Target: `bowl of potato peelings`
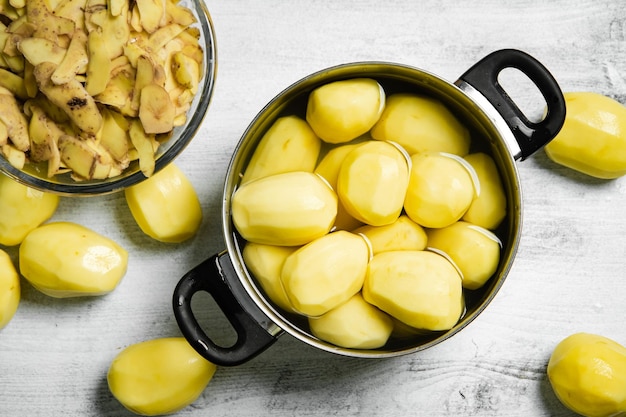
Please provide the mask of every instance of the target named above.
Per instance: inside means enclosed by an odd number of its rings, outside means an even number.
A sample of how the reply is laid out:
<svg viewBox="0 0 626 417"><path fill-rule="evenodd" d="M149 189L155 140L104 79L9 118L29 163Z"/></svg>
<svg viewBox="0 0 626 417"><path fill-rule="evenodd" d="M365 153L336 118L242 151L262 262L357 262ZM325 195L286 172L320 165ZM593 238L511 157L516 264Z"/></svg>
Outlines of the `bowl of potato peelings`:
<svg viewBox="0 0 626 417"><path fill-rule="evenodd" d="M264 107L248 127L237 146L228 169L223 192L222 221L226 250L209 258L181 278L172 297L176 321L190 344L206 358L217 365L240 365L265 350L285 333L321 350L351 357L380 358L407 354L429 348L453 336L475 319L498 293L509 271L519 244L522 216L521 186L516 165L553 139L565 120L565 101L556 80L537 60L518 50L499 50L480 60L453 83L414 67L387 62L360 62L340 65L311 74L285 89ZM498 76L505 67L519 70L535 84L546 102L545 116L538 122L528 120L498 83ZM230 346L219 345L208 320L198 321L190 301L197 292L209 292L237 332L237 340Z"/></svg>
<svg viewBox="0 0 626 417"><path fill-rule="evenodd" d="M7 6L2 13L4 47L0 55L5 63L0 81L0 170L17 181L34 188L63 195L94 195L118 191L148 178L171 162L189 143L199 128L211 99L216 75L216 49L214 31L208 10L201 0L166 1L162 2L88 1L84 10L65 7L60 3L53 9L44 0L27 0L22 10Z"/></svg>

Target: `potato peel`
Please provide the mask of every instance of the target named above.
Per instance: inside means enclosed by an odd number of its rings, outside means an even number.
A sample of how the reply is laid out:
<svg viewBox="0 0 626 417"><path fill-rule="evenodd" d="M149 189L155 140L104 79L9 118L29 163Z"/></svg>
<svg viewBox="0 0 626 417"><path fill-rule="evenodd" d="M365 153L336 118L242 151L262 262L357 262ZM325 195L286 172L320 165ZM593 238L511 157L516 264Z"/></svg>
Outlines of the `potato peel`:
<svg viewBox="0 0 626 417"><path fill-rule="evenodd" d="M191 10L174 0L155 1L99 0L50 2L46 0L15 1L0 10L0 115L4 129L0 138L0 152L11 164L20 169L30 162L48 164L48 177L70 172L71 178L80 181L120 175L136 159L145 177L152 174L159 143L170 137L174 127L184 125L203 74L203 50L199 43L199 30L193 26L197 21ZM105 118L132 127L132 135L103 122ZM72 167L99 167L75 171ZM77 155L88 160L75 161ZM59 144L60 134L67 137ZM72 158L63 153L72 151ZM112 127L115 134L109 137Z"/></svg>

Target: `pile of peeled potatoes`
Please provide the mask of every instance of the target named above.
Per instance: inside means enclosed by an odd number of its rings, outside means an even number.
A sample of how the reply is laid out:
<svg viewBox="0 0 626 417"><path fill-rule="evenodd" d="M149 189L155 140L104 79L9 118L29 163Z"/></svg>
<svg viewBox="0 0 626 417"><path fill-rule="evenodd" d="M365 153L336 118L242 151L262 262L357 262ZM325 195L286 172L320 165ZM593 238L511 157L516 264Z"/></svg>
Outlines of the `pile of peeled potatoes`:
<svg viewBox="0 0 626 417"><path fill-rule="evenodd" d="M501 180L493 159L484 152L469 153L473 142L469 130L441 101L425 95L410 93L395 93L388 96L376 79L356 78L328 83L312 91L308 99L305 119L293 114L278 118L261 139L232 198L232 221L246 243L242 252L246 265L273 303L288 312L305 316L314 336L344 348L373 349L383 347L390 338L451 329L465 312L464 289L477 290L494 274L499 263L501 243L495 231L506 216L506 200Z"/></svg>

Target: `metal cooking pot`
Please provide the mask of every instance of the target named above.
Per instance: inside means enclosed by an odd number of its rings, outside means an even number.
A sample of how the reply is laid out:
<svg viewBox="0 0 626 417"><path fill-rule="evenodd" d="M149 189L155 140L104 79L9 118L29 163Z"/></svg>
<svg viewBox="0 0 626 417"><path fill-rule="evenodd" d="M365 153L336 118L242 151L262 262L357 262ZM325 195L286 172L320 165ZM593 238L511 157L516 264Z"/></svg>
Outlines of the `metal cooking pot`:
<svg viewBox="0 0 626 417"><path fill-rule="evenodd" d="M511 267L519 243L522 219L522 196L516 160L523 160L545 145L558 133L565 119L565 102L558 84L544 66L527 54L517 50L507 49L494 52L478 62L453 83L427 72L409 66L383 62L363 62L341 65L323 70L306 77L287 88L266 105L247 128L236 149L227 172L223 194L222 219L226 250L211 257L187 273L179 282L173 296L174 313L180 329L189 342L200 354L213 363L224 366L238 365L254 357L273 344L280 335L286 333L310 345L326 351L352 357L379 358L408 354L428 348L449 338L465 327L485 309L501 287ZM465 292L467 312L451 330L400 339L392 339L382 348L370 350L341 348L316 338L309 330L306 319L285 313L270 301L247 268L242 257L243 241L231 222L231 199L246 165L262 136L277 118L286 114L304 114L308 94L317 87L330 82L358 77L375 78L389 94L400 91L426 94L438 98L471 130L473 143L492 155L500 173L507 199L507 216L497 232L503 243L500 261L496 272L482 289ZM506 68L517 69L530 79L542 94L548 107L545 116L540 122L531 122L505 92L498 82L498 75ZM223 312L238 335L233 346L218 346L204 331L194 314L191 304L192 296L201 291L208 292Z"/></svg>

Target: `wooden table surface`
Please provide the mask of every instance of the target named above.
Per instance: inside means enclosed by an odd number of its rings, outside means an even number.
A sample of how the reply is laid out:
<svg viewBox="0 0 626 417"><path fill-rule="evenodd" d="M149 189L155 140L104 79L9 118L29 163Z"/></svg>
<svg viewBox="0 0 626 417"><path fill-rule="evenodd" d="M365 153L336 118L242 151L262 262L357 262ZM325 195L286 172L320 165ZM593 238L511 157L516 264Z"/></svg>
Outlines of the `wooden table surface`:
<svg viewBox="0 0 626 417"><path fill-rule="evenodd" d="M305 75L339 63L366 60L383 60L413 65L453 81L484 55L501 48L520 48L537 58L553 73L564 91L595 91L626 102L626 4L613 0L479 0L453 1L371 0L349 1L228 0L208 2L218 40L218 78L211 106L198 136L176 161L193 183L201 199L205 219L197 237L181 245L162 244L148 238L136 226L120 194L84 199L63 199L53 219L79 222L117 241L130 251L128 273L114 293L97 298L53 299L40 294L24 281L20 308L10 324L0 332L0 417L65 416L131 416L109 393L105 374L112 359L126 346L148 339L180 335L171 310L172 288L187 270L224 248L219 215L224 177L234 148L250 120L276 94ZM518 164L523 188L523 227L521 243L511 271L498 296L478 319L452 339L423 352L384 360L351 359L319 351L286 335L260 356L241 366L220 369L199 399L177 416L573 416L557 401L546 378L546 365L553 347L563 338L579 330L601 334L626 345L626 213L626 179L597 180L556 165L541 151ZM532 89L513 86L520 103L534 103ZM216 329L228 330L223 319L216 318Z"/></svg>

